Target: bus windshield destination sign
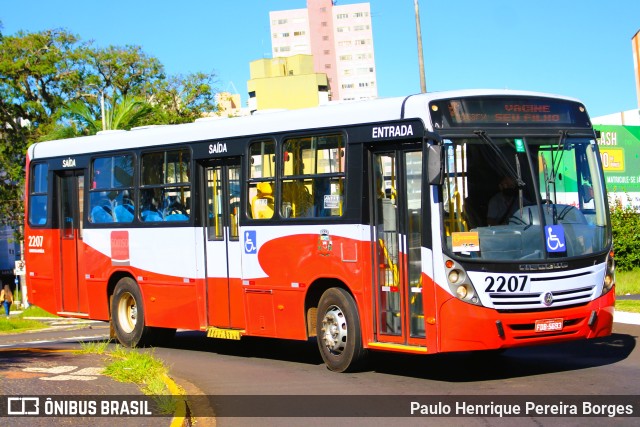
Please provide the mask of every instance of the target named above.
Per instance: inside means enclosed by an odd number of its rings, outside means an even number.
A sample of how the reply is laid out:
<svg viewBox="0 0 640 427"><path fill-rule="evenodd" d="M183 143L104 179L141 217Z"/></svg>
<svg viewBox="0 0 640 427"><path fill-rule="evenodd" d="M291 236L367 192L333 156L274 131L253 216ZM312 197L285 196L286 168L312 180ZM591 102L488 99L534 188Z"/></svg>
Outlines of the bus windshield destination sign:
<svg viewBox="0 0 640 427"><path fill-rule="evenodd" d="M450 128L483 126L487 127L501 127L522 125L533 126L557 126L588 127L590 123L585 108L579 103L564 100L539 98L520 98L488 97L476 98L472 97L463 99L451 99L432 102L429 108L435 128Z"/></svg>

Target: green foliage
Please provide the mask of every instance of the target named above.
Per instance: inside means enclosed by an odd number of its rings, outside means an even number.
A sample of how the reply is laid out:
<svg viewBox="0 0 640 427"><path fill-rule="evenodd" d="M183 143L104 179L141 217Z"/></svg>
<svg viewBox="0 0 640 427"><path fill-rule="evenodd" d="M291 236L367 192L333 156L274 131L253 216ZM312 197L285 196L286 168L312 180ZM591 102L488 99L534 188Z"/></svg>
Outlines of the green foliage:
<svg viewBox="0 0 640 427"><path fill-rule="evenodd" d="M640 313L640 301L632 300L617 300L615 304L615 306L616 310L620 311L636 313Z"/></svg>
<svg viewBox="0 0 640 427"><path fill-rule="evenodd" d="M51 318L57 318L60 317L47 311L41 308L34 305L30 305L30 306L22 311L21 316L25 318L33 317L40 318L44 317Z"/></svg>
<svg viewBox="0 0 640 427"><path fill-rule="evenodd" d="M636 269L629 271L616 271L616 283L615 285L616 295L640 294L640 269Z"/></svg>
<svg viewBox="0 0 640 427"><path fill-rule="evenodd" d="M80 354L96 354L101 355L106 353L108 348L109 343L108 339L103 341L98 341L80 342L81 349L77 351Z"/></svg>
<svg viewBox="0 0 640 427"><path fill-rule="evenodd" d="M610 206L611 219L612 223L613 238L616 269L620 271L629 271L640 266L640 215L629 204L624 207L619 200L615 200Z"/></svg>
<svg viewBox="0 0 640 427"><path fill-rule="evenodd" d="M167 76L159 60L144 53L139 46L110 46L106 48L95 47L91 42L83 42L76 36L63 29L52 29L34 33L19 32L12 36L0 32L0 224L8 224L17 229L23 222L23 210L26 149L35 142L93 134L102 129L103 113L107 129L128 129L132 127L153 124L171 124L188 122L216 109L214 101L214 74L196 73L185 76Z"/></svg>
<svg viewBox="0 0 640 427"><path fill-rule="evenodd" d="M35 320L28 319L24 319L20 316L12 316L8 319L4 316L4 312L2 312L2 316L0 318L0 333L18 333L30 330L42 329L48 326L46 324Z"/></svg>
<svg viewBox="0 0 640 427"><path fill-rule="evenodd" d="M173 413L177 405L176 398L170 394L164 379L169 371L162 361L154 357L153 352L143 351L135 349L127 349L121 346L116 346L115 350L108 354L114 360L106 366L104 374L109 376L120 382L128 382L137 384L145 394L153 396L156 403L162 413Z"/></svg>

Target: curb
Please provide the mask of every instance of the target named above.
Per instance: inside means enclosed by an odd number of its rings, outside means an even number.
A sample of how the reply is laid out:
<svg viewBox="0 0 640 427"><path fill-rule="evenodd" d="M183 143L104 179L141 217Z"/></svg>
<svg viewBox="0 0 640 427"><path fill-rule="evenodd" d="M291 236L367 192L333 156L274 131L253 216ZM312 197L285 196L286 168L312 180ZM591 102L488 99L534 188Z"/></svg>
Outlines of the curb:
<svg viewBox="0 0 640 427"><path fill-rule="evenodd" d="M163 377L163 381L171 394L177 401L177 405L170 427L191 427L191 420L189 414L189 409L183 389L174 382L166 373Z"/></svg>
<svg viewBox="0 0 640 427"><path fill-rule="evenodd" d="M640 313L627 312L616 310L614 313L614 323L622 323L629 324L640 325Z"/></svg>

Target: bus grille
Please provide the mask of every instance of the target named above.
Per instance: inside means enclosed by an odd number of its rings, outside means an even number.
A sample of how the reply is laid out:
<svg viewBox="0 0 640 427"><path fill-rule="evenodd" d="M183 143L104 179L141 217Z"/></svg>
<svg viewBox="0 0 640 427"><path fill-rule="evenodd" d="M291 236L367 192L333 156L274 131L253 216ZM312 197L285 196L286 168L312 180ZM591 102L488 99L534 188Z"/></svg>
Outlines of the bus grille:
<svg viewBox="0 0 640 427"><path fill-rule="evenodd" d="M573 306L583 304L588 302L592 299L595 286L587 286L574 289L550 292L552 300L551 304L545 304L545 298L548 292L521 293L489 293L488 295L495 309L500 310L519 310L517 311L527 310L554 309L560 307Z"/></svg>

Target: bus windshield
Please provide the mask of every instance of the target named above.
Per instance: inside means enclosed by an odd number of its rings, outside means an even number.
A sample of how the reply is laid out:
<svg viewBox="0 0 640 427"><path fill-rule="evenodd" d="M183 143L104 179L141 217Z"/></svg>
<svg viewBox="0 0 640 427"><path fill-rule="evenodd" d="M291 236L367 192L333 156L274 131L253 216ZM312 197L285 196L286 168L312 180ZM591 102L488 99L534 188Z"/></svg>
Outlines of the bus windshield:
<svg viewBox="0 0 640 427"><path fill-rule="evenodd" d="M606 194L599 169L596 141L592 139L568 137L561 131L558 136L540 137L491 137L483 132L475 132L476 137L449 139L445 140L445 181L442 192L442 213L445 242L449 255L459 258L490 261L511 260L540 260L552 258L573 258L604 251L609 243Z"/></svg>

